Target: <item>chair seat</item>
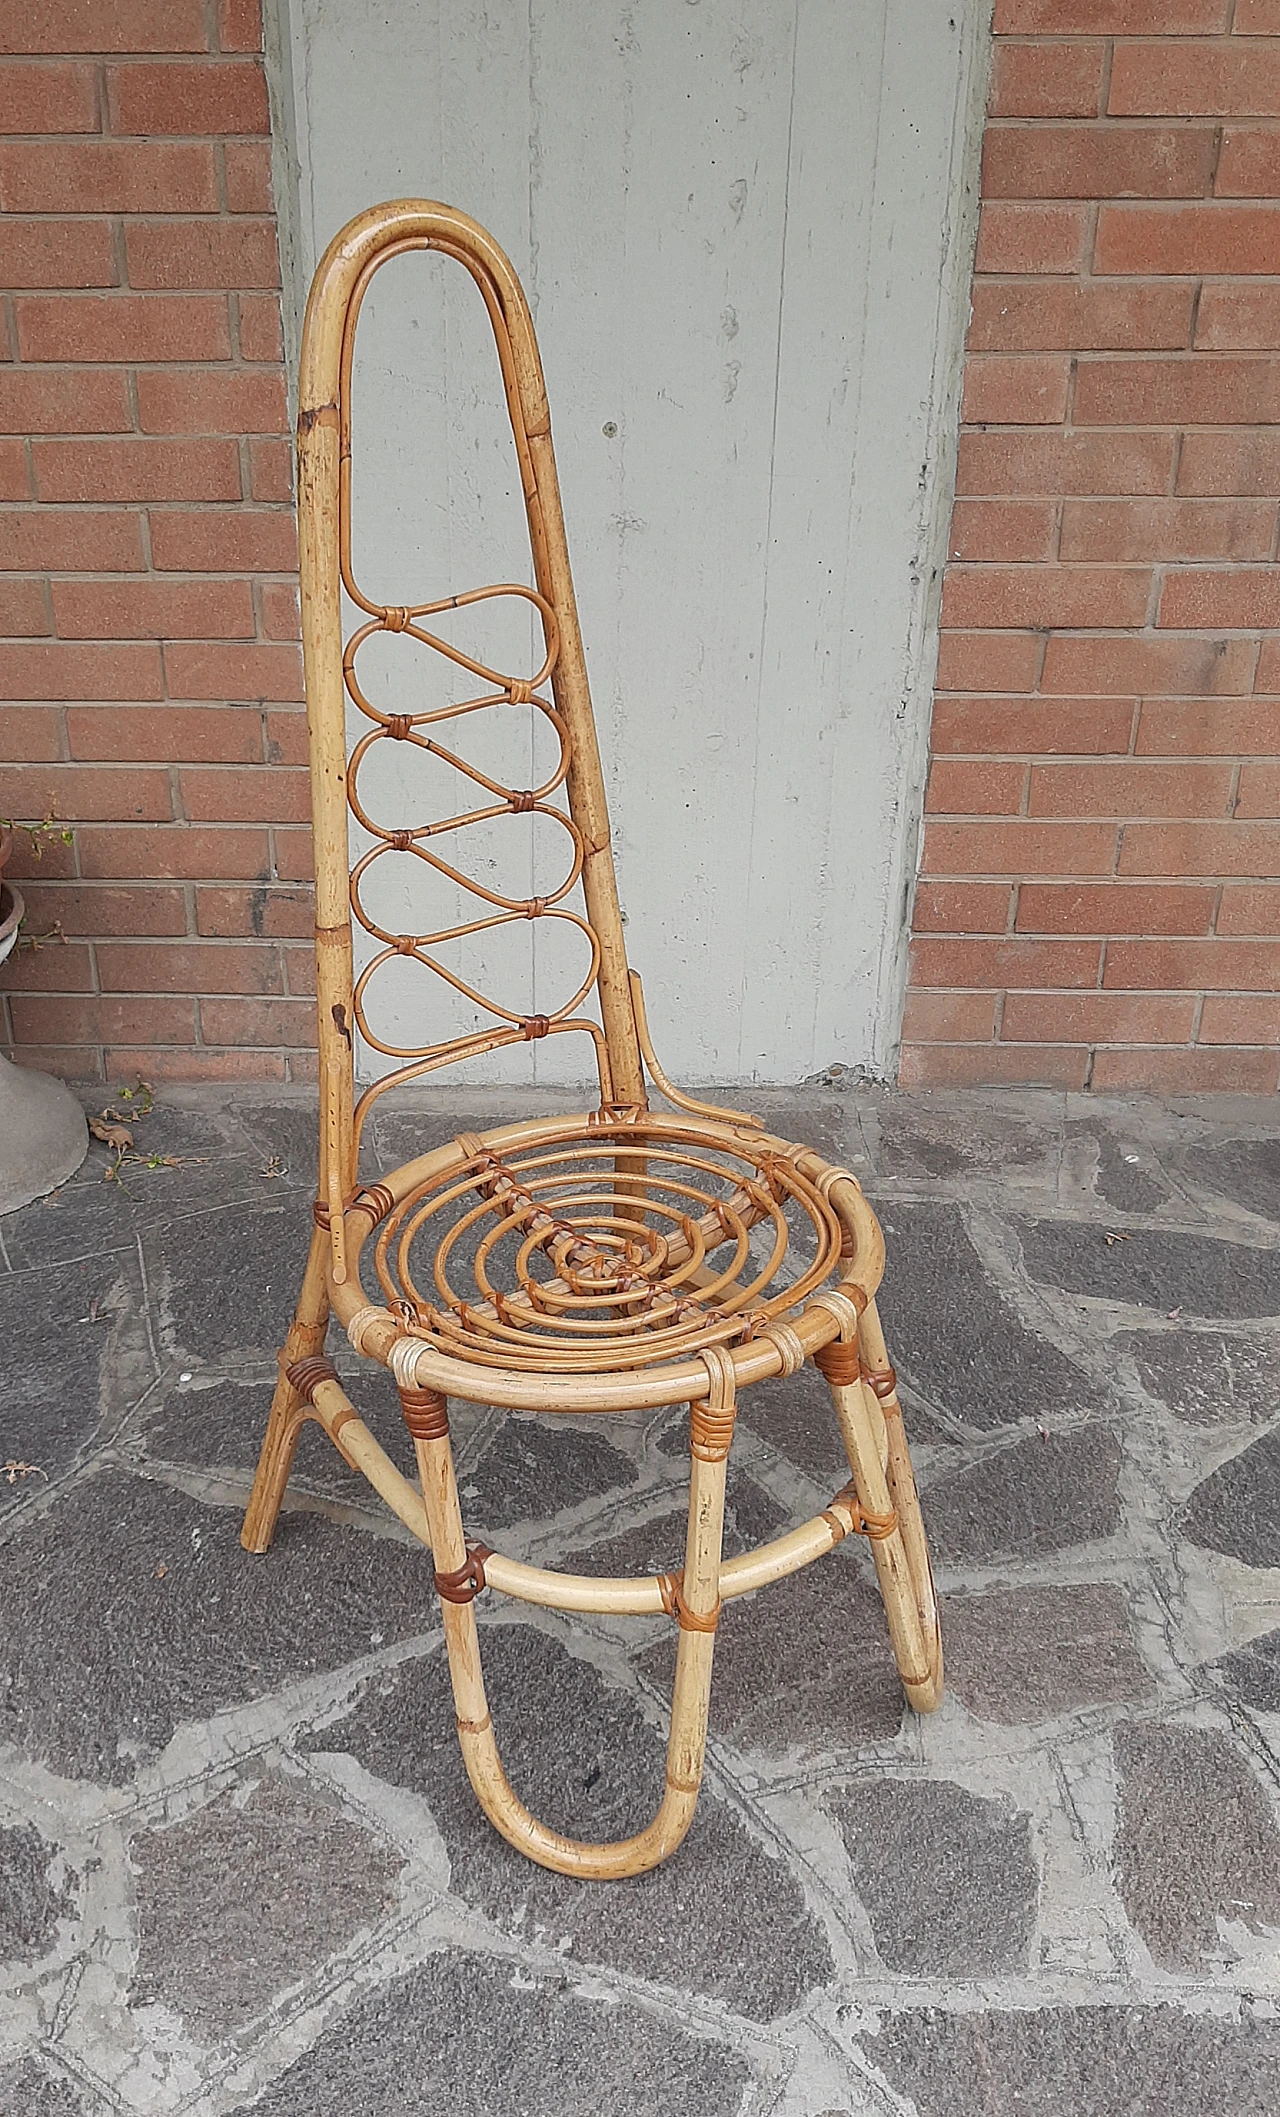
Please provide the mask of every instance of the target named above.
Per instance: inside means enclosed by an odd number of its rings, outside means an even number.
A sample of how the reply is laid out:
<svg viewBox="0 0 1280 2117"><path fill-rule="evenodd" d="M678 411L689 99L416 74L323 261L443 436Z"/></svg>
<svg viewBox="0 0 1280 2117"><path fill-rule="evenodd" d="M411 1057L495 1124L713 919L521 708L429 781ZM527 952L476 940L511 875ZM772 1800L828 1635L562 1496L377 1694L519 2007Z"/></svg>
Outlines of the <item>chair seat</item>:
<svg viewBox="0 0 1280 2117"><path fill-rule="evenodd" d="M690 1359L704 1350L773 1337L787 1351L783 1366L798 1366L805 1350L787 1345L809 1301L850 1264L855 1245L830 1196L832 1186L854 1180L810 1151L742 1123L640 1113L603 1120L600 1112L460 1136L449 1149L407 1165L361 1196L381 1218L373 1250L382 1295L400 1330L469 1365L542 1374L607 1375ZM823 1318L822 1340L836 1333L838 1317Z"/></svg>

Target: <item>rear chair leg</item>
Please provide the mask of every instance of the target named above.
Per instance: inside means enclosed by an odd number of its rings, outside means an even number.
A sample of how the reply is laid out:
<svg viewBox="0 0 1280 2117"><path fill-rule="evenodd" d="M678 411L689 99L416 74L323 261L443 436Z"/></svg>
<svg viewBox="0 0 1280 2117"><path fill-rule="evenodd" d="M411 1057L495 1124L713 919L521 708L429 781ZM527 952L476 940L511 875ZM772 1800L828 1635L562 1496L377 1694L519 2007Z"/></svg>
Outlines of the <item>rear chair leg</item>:
<svg viewBox="0 0 1280 2117"><path fill-rule="evenodd" d="M663 1797L653 1821L633 1838L606 1844L589 1844L569 1838L538 1822L513 1793L500 1761L485 1693L473 1602L483 1583L484 1550L464 1538L450 1442L446 1399L436 1391L401 1388L402 1410L414 1440L440 1595L461 1750L470 1782L486 1815L508 1842L537 1863L561 1873L595 1881L633 1875L653 1869L679 1846L692 1822L703 1772L715 1627L718 1617L726 1463L735 1415L733 1372L728 1356L718 1351L703 1354L713 1377L709 1400L691 1406L691 1477L685 1568L670 1584L672 1608L680 1627Z"/></svg>
<svg viewBox="0 0 1280 2117"><path fill-rule="evenodd" d="M278 1357L279 1372L253 1486L241 1533L241 1544L249 1553L266 1553L272 1541L302 1426L313 1411L289 1378L287 1370L298 1361L316 1356L323 1350L329 1314L327 1275L329 1244L326 1232L317 1226L313 1234L297 1308L284 1345Z"/></svg>

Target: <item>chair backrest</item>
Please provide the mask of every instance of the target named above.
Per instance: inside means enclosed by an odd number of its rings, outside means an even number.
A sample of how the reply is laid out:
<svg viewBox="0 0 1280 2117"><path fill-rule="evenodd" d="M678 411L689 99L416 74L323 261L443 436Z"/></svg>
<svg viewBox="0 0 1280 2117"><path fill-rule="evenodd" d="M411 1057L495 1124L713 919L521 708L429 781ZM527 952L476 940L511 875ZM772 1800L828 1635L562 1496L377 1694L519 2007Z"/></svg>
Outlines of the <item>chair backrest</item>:
<svg viewBox="0 0 1280 2117"><path fill-rule="evenodd" d="M542 369L529 310L513 267L487 233L465 215L433 201L400 200L365 211L334 237L317 270L307 305L301 349L298 425L298 496L303 651L310 746L316 877L316 937L321 1103L321 1191L333 1230L335 1271L343 1278L342 1204L354 1184L360 1122L372 1098L394 1084L503 1045L577 1030L593 1037L604 1106L643 1104L644 1085L611 850L605 795L564 530ZM481 292L494 334L525 503L535 585L474 588L406 607L378 603L354 579L351 550L351 386L355 336L362 300L378 267L413 249L439 252L462 263ZM524 919L573 921L587 940L590 967L584 982L553 1013L523 1016L481 992L435 957L439 946ZM554 815L572 847L566 875L546 898L510 899L467 873L458 835L503 815ZM475 807L407 830L386 828L360 794L359 775L372 750L386 743L408 744L441 758L476 785ZM390 1044L369 1024L364 996L384 965L409 956L492 1019L492 1027L422 1045ZM355 667L360 647L375 633L407 635L475 679L481 694L458 703L389 713L366 697ZM437 734L474 713L516 707L540 716L559 741L558 761L540 788L515 790L466 762ZM375 864L394 855L415 859L475 899L475 914L427 934L393 933L369 911L363 889ZM430 622L451 609L512 597L525 599L539 615L545 651L541 669L510 677L440 637ZM403 1062L354 1101L354 1035L357 1030L373 1048ZM352 917L374 940L372 960L353 978ZM370 725L347 757L346 720L348 697ZM352 867L348 837L352 813L373 842ZM342 590L364 618L344 641ZM594 987L601 1024L579 1011ZM584 916L565 902L581 886ZM567 817L553 798L567 790Z"/></svg>

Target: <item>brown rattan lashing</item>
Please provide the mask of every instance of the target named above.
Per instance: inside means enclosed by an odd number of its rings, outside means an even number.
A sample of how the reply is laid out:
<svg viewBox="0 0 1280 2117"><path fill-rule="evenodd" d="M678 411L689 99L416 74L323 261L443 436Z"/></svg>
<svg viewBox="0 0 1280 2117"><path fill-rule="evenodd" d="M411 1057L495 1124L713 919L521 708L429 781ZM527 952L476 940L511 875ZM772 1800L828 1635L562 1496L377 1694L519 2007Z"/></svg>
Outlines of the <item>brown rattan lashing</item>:
<svg viewBox="0 0 1280 2117"><path fill-rule="evenodd" d="M715 1632L723 1603L785 1577L857 1532L868 1539L903 1688L918 1711L936 1706L943 1681L936 1601L897 1392L875 1306L885 1256L879 1228L853 1176L739 1111L699 1103L668 1080L652 1048L639 981L626 962L602 776L563 525L542 370L525 298L508 260L478 224L444 205L409 199L369 210L334 238L315 275L303 331L298 418L299 535L315 854L321 1179L301 1296L287 1340L241 1541L253 1553L270 1547L302 1423L313 1418L432 1554L464 1763L485 1813L511 1842L543 1865L586 1879L638 1874L670 1855L688 1830L701 1784ZM492 327L524 500L534 578L396 604L377 602L356 577L351 543L352 372L359 311L375 272L391 259L428 249L470 273ZM483 1590L565 1610L665 1614L677 1623L677 1657L663 1795L652 1823L630 1839L599 1846L571 1840L533 1818L505 1779L488 1710L473 1602ZM450 1441L448 1398L562 1416L689 1404L689 1521L682 1562L647 1578L609 1579L550 1572L491 1550L465 1533ZM589 1039L599 1096L591 1110L465 1134L363 1187L357 1174L363 1120L388 1089L469 1057L567 1034ZM809 1361L822 1369L853 1474L822 1513L736 1559L722 1555L725 1479L740 1392ZM526 920L576 936L580 969L527 1012L461 974L440 952ZM418 1483L402 1476L356 1411L322 1349L331 1314L360 1355L391 1370L415 1450ZM408 826L380 815L369 761L384 744L441 762L468 787L460 807ZM564 850L560 873L534 897L504 895L468 857L469 833L497 828L547 831ZM481 1026L433 1041L407 1042L379 1013L382 972L395 961L432 986L451 988ZM542 639L525 668L506 672L449 638L450 614L509 601L526 608ZM373 876L389 858L442 881L468 909L445 923L398 931L376 912ZM552 761L537 786L517 785L469 760L465 740L474 716L498 714L525 731L517 752L528 758L531 721L551 737ZM412 644L471 696L441 704L406 670L391 711L375 703L362 679L360 651L376 636ZM355 1031L391 1067L356 1098ZM360 615L344 638L343 595ZM347 709L362 726L348 755ZM356 976L352 930L368 954Z"/></svg>

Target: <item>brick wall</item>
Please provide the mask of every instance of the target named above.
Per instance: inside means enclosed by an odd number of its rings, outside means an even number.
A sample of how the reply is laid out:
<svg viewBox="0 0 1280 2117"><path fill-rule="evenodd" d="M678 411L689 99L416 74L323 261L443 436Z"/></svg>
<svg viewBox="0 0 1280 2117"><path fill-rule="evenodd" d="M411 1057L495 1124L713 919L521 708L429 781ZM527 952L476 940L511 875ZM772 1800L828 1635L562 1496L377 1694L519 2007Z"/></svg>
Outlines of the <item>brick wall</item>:
<svg viewBox="0 0 1280 2117"><path fill-rule="evenodd" d="M296 613L295 555L268 120L255 0L24 0L0 24L0 285L7 289L0 327L0 816L60 818L74 827L71 847L52 838L38 862L22 839L14 864L35 934L58 926L64 938L12 956L0 976L3 1028L22 1057L72 1076L288 1076L311 1062L307 801Z"/></svg>
<svg viewBox="0 0 1280 2117"><path fill-rule="evenodd" d="M1015 1081L1114 1089L1274 1091L1280 1083L1280 638L1277 514L1280 468L1280 0L995 0L996 41L954 516L902 1071L904 1082Z"/></svg>

